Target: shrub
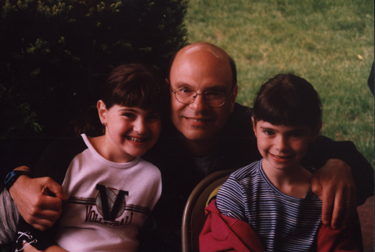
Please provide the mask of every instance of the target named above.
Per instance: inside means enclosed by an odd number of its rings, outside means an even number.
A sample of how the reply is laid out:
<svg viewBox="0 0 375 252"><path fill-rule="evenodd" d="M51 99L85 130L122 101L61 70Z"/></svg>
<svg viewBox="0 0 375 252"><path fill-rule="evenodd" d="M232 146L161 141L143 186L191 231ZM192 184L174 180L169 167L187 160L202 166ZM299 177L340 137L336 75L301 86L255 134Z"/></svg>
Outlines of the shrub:
<svg viewBox="0 0 375 252"><path fill-rule="evenodd" d="M76 111L96 100L96 83L104 80L107 73L118 64L133 62L143 62L151 65L163 74L167 72L169 57L186 43L186 31L183 21L187 6L187 0L104 0L0 0L1 5L0 18L0 47L2 51L0 62L0 103L2 114L1 138L23 134L30 136L54 136L64 134L64 128L76 116Z"/></svg>

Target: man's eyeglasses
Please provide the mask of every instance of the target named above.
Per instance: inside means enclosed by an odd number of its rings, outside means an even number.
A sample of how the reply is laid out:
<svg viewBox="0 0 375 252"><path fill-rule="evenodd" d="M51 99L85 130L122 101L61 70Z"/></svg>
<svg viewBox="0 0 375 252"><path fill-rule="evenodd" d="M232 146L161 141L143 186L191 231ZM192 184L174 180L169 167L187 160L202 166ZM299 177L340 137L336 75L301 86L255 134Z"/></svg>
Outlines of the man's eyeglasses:
<svg viewBox="0 0 375 252"><path fill-rule="evenodd" d="M218 107L222 106L225 102L230 96L231 96L232 92L227 98L224 93L216 91L207 91L203 93L198 93L189 89L185 88L180 88L176 90L171 89L172 93L174 93L176 100L181 103L186 104L192 104L198 95L203 95L204 100L207 105L214 107Z"/></svg>

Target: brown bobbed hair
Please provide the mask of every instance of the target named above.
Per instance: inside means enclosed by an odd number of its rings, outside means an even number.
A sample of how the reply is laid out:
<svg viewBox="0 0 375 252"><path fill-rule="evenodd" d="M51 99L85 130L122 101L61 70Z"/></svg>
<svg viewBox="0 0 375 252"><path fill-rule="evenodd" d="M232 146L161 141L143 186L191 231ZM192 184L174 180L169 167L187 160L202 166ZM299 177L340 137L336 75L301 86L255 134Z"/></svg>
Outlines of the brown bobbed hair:
<svg viewBox="0 0 375 252"><path fill-rule="evenodd" d="M304 79L295 75L288 73L290 74L279 74L272 78L262 85L255 99L253 109L253 114L255 123L260 120L266 121L275 125L298 126L308 126L315 129L322 120L322 105L318 94L311 84Z"/></svg>
<svg viewBox="0 0 375 252"><path fill-rule="evenodd" d="M106 82L99 86L100 93L98 98L102 100L105 104L107 109L110 109L114 104L130 107L138 107L145 110L153 111L160 114L163 121L167 120L169 114L170 99L168 86L160 80L154 72L144 65L138 64L127 64L125 65L121 65L114 69L109 76ZM97 108L94 104L81 110L75 120L70 123L69 131L72 130L76 136L85 133L92 137L102 135L104 132L104 127L99 120Z"/></svg>
<svg viewBox="0 0 375 252"><path fill-rule="evenodd" d="M168 101L170 100L166 98L167 90L155 73L149 68L144 65L138 64L128 64L124 65L121 65L117 67L112 71L104 85L102 86L98 97L105 103L107 109L110 109L114 105L118 105L130 107L138 107L145 110L150 110L158 113L162 113L168 111L166 107Z"/></svg>

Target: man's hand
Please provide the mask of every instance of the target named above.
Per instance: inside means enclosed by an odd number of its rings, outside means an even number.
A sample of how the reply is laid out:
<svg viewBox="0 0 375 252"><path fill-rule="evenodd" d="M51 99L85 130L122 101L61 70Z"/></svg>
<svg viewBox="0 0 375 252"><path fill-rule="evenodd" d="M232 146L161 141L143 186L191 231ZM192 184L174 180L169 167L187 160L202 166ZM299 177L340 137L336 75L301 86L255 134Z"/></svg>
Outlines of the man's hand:
<svg viewBox="0 0 375 252"><path fill-rule="evenodd" d="M67 198L63 192L62 188L58 183L47 177L33 179L23 175L19 177L11 187L9 191L17 207L19 212L26 222L33 226L33 227L42 231L52 226L60 216L62 209L62 200L66 200ZM56 196L51 196L52 192Z"/></svg>
<svg viewBox="0 0 375 252"><path fill-rule="evenodd" d="M322 220L323 224L328 225L335 229L349 227L351 217L356 208L356 187L351 172L351 168L344 162L338 159L331 159L326 162L326 164L313 175L311 182L312 191L322 199Z"/></svg>

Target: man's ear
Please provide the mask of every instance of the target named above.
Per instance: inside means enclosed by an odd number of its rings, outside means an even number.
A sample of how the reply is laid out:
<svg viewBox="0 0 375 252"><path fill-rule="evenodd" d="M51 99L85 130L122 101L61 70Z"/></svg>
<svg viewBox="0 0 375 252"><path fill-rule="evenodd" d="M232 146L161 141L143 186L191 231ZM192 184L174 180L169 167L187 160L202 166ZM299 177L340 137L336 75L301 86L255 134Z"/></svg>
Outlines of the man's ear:
<svg viewBox="0 0 375 252"><path fill-rule="evenodd" d="M314 142L319 134L322 126L322 121L320 121L316 127L314 127L316 128L312 130L312 135L311 142Z"/></svg>
<svg viewBox="0 0 375 252"><path fill-rule="evenodd" d="M233 88L232 94L230 98L231 109L230 112L232 113L234 109L234 106L238 91L238 85L235 85Z"/></svg>
<svg viewBox="0 0 375 252"><path fill-rule="evenodd" d="M102 100L99 100L97 103L97 108L99 117L102 124L105 125L107 124L107 121L108 111L105 104Z"/></svg>

